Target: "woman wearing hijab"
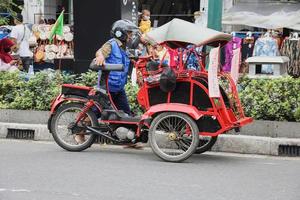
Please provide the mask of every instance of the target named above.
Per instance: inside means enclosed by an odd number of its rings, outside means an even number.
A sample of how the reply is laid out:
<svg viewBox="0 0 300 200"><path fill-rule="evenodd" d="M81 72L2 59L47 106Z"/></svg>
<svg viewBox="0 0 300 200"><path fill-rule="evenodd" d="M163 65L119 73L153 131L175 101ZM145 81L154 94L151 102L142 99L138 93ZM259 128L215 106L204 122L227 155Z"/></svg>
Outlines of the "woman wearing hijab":
<svg viewBox="0 0 300 200"><path fill-rule="evenodd" d="M14 43L10 40L7 38L3 38L5 39L0 40L0 71L15 71L19 69L14 65L17 63L16 59L15 61L11 55L10 56L11 49L14 45Z"/></svg>

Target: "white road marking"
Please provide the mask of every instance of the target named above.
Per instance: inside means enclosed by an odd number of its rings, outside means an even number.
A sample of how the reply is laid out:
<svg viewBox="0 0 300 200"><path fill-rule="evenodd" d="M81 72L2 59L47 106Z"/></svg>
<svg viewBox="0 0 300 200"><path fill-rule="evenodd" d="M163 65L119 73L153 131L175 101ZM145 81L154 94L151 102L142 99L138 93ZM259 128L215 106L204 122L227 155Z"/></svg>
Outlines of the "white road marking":
<svg viewBox="0 0 300 200"><path fill-rule="evenodd" d="M10 192L32 192L30 190L24 189L12 189L0 188L0 192L7 192L5 191Z"/></svg>
<svg viewBox="0 0 300 200"><path fill-rule="evenodd" d="M32 192L30 190L24 189L12 189L11 192Z"/></svg>

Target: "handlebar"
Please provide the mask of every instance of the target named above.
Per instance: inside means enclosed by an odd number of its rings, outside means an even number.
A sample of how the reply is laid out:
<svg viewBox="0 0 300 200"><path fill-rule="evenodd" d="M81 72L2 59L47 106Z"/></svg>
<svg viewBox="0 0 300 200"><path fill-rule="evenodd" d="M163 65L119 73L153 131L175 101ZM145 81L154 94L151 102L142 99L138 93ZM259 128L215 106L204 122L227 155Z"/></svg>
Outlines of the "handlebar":
<svg viewBox="0 0 300 200"><path fill-rule="evenodd" d="M112 64L106 63L106 64L101 66L96 64L96 60L94 59L91 63L89 67L91 69L97 71L101 70L102 71L124 71L124 67L123 64Z"/></svg>
<svg viewBox="0 0 300 200"><path fill-rule="evenodd" d="M105 71L124 71L124 65L122 64L106 64L102 66L102 70Z"/></svg>

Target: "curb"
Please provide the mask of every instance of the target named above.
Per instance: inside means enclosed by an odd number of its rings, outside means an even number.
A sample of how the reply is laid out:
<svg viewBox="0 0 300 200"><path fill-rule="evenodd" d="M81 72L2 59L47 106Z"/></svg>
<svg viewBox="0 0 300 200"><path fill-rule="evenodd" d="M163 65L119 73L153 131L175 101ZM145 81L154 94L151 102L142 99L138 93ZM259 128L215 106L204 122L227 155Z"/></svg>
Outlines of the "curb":
<svg viewBox="0 0 300 200"><path fill-rule="evenodd" d="M220 135L215 145L213 146L212 151L221 152L225 152L247 154L255 154L266 155L279 156L279 145L300 146L300 138L275 138L258 136L236 135ZM0 123L0 138L6 138L8 133L8 129L33 130L34 130L34 141L53 141L52 135L48 130L47 125L43 124L30 124L8 123Z"/></svg>
<svg viewBox="0 0 300 200"><path fill-rule="evenodd" d="M220 135L216 143L213 147L212 149L213 151L222 152L226 152L246 154L252 154L269 155L278 156L279 154L279 146L281 145L294 146L300 146L300 139L298 138L276 138L256 136L234 135Z"/></svg>
<svg viewBox="0 0 300 200"><path fill-rule="evenodd" d="M39 141L53 141L53 139L51 133L49 132L46 124L29 124L11 123L4 123L0 122L0 138L6 138L8 133L8 129L28 130L34 130L34 140Z"/></svg>

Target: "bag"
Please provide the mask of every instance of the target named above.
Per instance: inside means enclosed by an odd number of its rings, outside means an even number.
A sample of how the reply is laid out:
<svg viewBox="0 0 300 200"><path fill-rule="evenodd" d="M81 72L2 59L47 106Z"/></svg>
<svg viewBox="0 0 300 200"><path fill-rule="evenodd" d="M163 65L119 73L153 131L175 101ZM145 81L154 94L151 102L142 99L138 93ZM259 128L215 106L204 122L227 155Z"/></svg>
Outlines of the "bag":
<svg viewBox="0 0 300 200"><path fill-rule="evenodd" d="M176 75L174 71L170 67L166 67L162 73L160 77L160 89L165 92L171 92L175 90L176 86Z"/></svg>

